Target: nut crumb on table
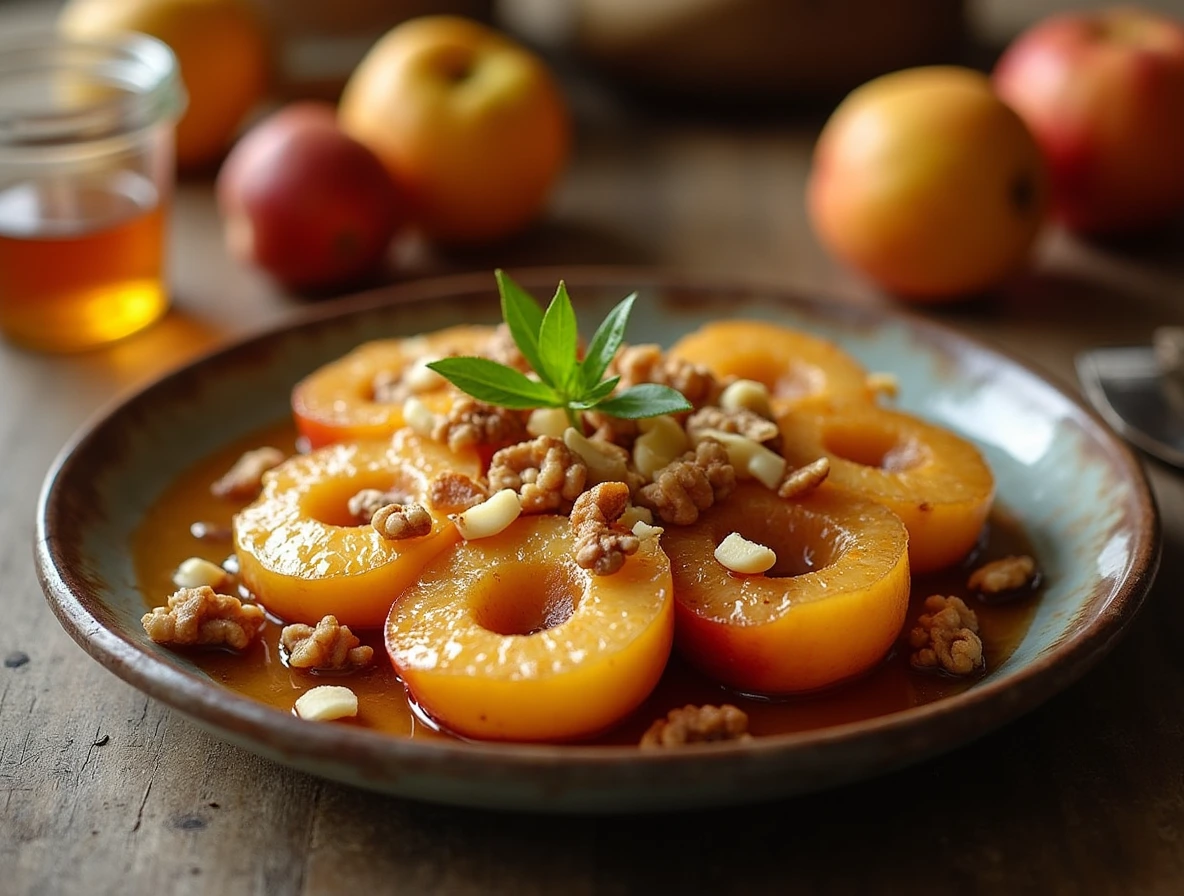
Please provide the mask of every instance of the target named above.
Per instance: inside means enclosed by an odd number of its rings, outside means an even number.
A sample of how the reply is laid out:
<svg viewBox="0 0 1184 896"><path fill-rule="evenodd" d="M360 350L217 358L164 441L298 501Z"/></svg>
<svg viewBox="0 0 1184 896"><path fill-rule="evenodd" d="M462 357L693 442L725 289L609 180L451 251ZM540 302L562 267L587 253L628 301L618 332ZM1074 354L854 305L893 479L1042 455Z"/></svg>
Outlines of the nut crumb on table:
<svg viewBox="0 0 1184 896"><path fill-rule="evenodd" d="M1040 576L1034 559L1028 555L1012 555L984 564L972 572L969 578L967 587L985 597L992 597L1032 587Z"/></svg>
<svg viewBox="0 0 1184 896"><path fill-rule="evenodd" d="M367 666L372 662L374 654L373 648L362 644L347 626L339 624L335 616L326 614L314 627L303 624L289 624L282 629L280 643L289 654L288 665L293 668L329 671L351 671Z"/></svg>
<svg viewBox="0 0 1184 896"><path fill-rule="evenodd" d="M730 703L717 706L705 705L701 706L689 705L672 710L652 724L640 740L640 747L648 749L678 747L688 744L750 739L747 714Z"/></svg>
<svg viewBox="0 0 1184 896"><path fill-rule="evenodd" d="M239 598L217 593L207 585L195 588L181 588L169 597L167 606L157 607L142 616L141 622L150 639L157 643L178 646L224 646L237 650L245 649L262 631L265 619L263 609L253 604L244 604Z"/></svg>
<svg viewBox="0 0 1184 896"><path fill-rule="evenodd" d="M277 448L265 446L244 453L223 476L211 485L210 489L213 494L220 497L245 498L253 498L259 493L265 473L282 463L287 456Z"/></svg>
<svg viewBox="0 0 1184 896"><path fill-rule="evenodd" d="M985 663L977 616L959 597L932 595L925 600L925 610L908 636L908 642L911 649L910 664L914 669L943 671L952 675L968 675L982 669Z"/></svg>

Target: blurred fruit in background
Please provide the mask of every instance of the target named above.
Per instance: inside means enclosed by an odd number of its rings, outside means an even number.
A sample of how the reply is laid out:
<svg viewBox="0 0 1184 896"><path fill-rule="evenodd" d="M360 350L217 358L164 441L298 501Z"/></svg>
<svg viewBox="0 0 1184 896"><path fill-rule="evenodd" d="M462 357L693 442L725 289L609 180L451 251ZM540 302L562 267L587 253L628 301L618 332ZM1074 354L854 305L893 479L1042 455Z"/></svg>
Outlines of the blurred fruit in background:
<svg viewBox="0 0 1184 896"><path fill-rule="evenodd" d="M238 141L220 170L216 184L219 208L223 216L228 249L235 258L262 268L294 290L345 286L377 268L402 218L403 206L383 165L368 149L339 130L335 109L325 103L303 102L290 105L260 122Z"/></svg>
<svg viewBox="0 0 1184 896"><path fill-rule="evenodd" d="M998 93L1025 119L1049 161L1054 213L1069 227L1082 232L1103 233L1138 229L1161 223L1184 209L1184 25L1149 11L1129 7L1059 15L1031 27L1008 48L993 72Z"/></svg>
<svg viewBox="0 0 1184 896"><path fill-rule="evenodd" d="M137 31L157 37L172 48L178 60L183 81L189 96L188 108L177 127L176 148L178 166L187 169L200 168L216 162L227 149L246 116L266 94L269 70L268 42L265 25L247 0L69 0L60 14L59 29L74 39L105 37L124 31Z"/></svg>
<svg viewBox="0 0 1184 896"><path fill-rule="evenodd" d="M880 285L906 299L936 301L974 293L992 285L1024 263L1040 228L1046 205L1046 176L1039 148L1019 117L994 94L989 79L979 72L955 67L927 67L892 73L869 82L851 93L835 111L818 139L807 187L808 216L818 237L829 250Z"/></svg>
<svg viewBox="0 0 1184 896"><path fill-rule="evenodd" d="M564 97L546 65L539 58L497 31L461 17L438 16L414 19L392 29L368 53L347 84L340 103L340 119L346 132L371 148L382 159L400 189L410 199L417 223L430 237L449 242L493 241L519 231L539 215L566 161L570 142L570 124Z"/></svg>

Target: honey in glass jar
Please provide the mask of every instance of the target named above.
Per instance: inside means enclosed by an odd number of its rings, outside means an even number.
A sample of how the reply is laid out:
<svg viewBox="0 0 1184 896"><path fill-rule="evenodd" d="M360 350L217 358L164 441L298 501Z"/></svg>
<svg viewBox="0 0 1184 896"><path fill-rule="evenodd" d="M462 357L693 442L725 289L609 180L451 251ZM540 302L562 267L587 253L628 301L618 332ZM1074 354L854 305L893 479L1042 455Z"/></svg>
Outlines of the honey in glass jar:
<svg viewBox="0 0 1184 896"><path fill-rule="evenodd" d="M166 222L173 182L173 131L185 101L174 56L165 44L143 35L128 35L108 41L82 43L47 37L0 45L0 330L12 341L46 351L76 351L108 343L140 330L161 316L170 304L164 273Z"/></svg>

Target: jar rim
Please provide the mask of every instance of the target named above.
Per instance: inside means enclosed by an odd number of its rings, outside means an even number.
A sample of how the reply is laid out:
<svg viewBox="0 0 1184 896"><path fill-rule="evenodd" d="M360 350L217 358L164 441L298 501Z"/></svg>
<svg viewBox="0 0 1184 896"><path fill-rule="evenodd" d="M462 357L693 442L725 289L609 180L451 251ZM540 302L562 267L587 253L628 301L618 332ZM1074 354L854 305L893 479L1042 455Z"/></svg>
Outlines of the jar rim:
<svg viewBox="0 0 1184 896"><path fill-rule="evenodd" d="M163 41L134 31L99 39L75 40L49 32L0 39L0 150L48 148L97 142L129 136L164 121L176 122L188 102L174 53ZM2 101L4 84L58 78L71 74L76 80L68 86L84 85L101 86L108 89L84 102L80 91L59 90L58 102L68 93L73 101L56 106L52 100L36 107L25 103L15 105Z"/></svg>

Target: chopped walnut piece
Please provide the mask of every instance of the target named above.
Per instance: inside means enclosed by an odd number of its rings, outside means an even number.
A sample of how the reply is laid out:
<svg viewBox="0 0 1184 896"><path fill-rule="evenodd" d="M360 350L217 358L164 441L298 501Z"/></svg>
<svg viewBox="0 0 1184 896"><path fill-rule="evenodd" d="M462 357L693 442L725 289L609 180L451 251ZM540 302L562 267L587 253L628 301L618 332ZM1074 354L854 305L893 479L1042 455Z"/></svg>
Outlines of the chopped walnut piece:
<svg viewBox="0 0 1184 896"><path fill-rule="evenodd" d="M412 496L399 489L380 490L380 489L362 489L350 498L347 504L349 514L360 522L370 522L374 514L381 508L388 505L403 504L412 501Z"/></svg>
<svg viewBox="0 0 1184 896"><path fill-rule="evenodd" d="M684 359L663 354L659 346L652 344L625 346L618 353L613 363L614 370L621 375L620 389L624 389L641 383L651 382L666 385L682 393L693 406L700 407L715 403L721 392L721 385L707 368Z"/></svg>
<svg viewBox="0 0 1184 896"><path fill-rule="evenodd" d="M826 457L822 457L810 463L787 474L777 489L778 496L786 500L801 497L811 492L823 483L828 477L830 470L830 460Z"/></svg>
<svg viewBox="0 0 1184 896"><path fill-rule="evenodd" d="M1002 558L985 564L974 571L969 577L968 588L989 599L1031 588L1039 578L1039 573L1034 559L1027 555L1016 555Z"/></svg>
<svg viewBox="0 0 1184 896"><path fill-rule="evenodd" d="M466 396L461 396L451 407L448 413L437 419L431 433L433 440L447 443L451 450L456 451L480 445L497 447L515 444L528 436L523 417L516 412L503 408L484 404Z"/></svg>
<svg viewBox="0 0 1184 896"><path fill-rule="evenodd" d="M501 323L494 330L489 339L482 348L480 354L484 357L525 373L531 370L530 364L523 355L515 342L507 324Z"/></svg>
<svg viewBox="0 0 1184 896"><path fill-rule="evenodd" d="M597 485L580 495L572 508L570 520L576 536L575 559L580 568L591 570L595 575L610 575L618 571L624 564L626 557L635 553L640 548L640 538L631 532L613 528L614 524L630 506L630 488L625 482L605 482Z"/></svg>
<svg viewBox="0 0 1184 896"><path fill-rule="evenodd" d="M428 505L443 513L456 513L477 505L488 497L488 491L482 484L463 474L450 471L446 471L435 476L429 484L427 496Z"/></svg>
<svg viewBox="0 0 1184 896"><path fill-rule="evenodd" d="M415 503L406 504L388 504L375 511L370 522L378 533L387 540L400 540L425 536L431 532L433 521L429 513L422 505Z"/></svg>
<svg viewBox="0 0 1184 896"><path fill-rule="evenodd" d="M246 451L221 478L211 485L210 489L213 494L220 497L252 498L258 494L261 488L264 474L284 461L286 456L278 449L268 446Z"/></svg>
<svg viewBox="0 0 1184 896"><path fill-rule="evenodd" d="M781 435L776 423L750 410L740 408L728 410L715 406L707 406L696 411L688 417L685 427L692 440L695 441L696 433L707 430L738 434L776 450L780 449Z"/></svg>
<svg viewBox="0 0 1184 896"><path fill-rule="evenodd" d="M592 439L605 441L626 448L632 446L640 431L637 421L616 417L600 411L591 410L583 412L583 422L590 431Z"/></svg>
<svg viewBox="0 0 1184 896"><path fill-rule="evenodd" d="M263 610L254 604L244 604L236 597L217 593L207 585L195 588L181 588L169 597L167 606L157 607L142 616L141 622L150 639L157 643L181 646L224 646L237 650L245 649L262 631L265 619Z"/></svg>
<svg viewBox="0 0 1184 896"><path fill-rule="evenodd" d="M707 436L694 449L657 472L652 483L641 488L638 493L638 503L652 510L654 514L665 522L676 525L689 525L697 521L700 512L727 497L735 487L735 471L728 459L727 451L719 441Z"/></svg>
<svg viewBox="0 0 1184 896"><path fill-rule="evenodd" d="M984 667L983 645L978 633L977 615L959 598L933 595L926 599L924 606L926 612L919 617L907 640L911 649L910 663L915 669L943 671L953 675L969 675Z"/></svg>
<svg viewBox="0 0 1184 896"><path fill-rule="evenodd" d="M490 491L511 489L519 494L523 513L542 513L559 511L569 505L583 492L588 473L586 463L559 439L545 435L501 449L493 455L488 473Z"/></svg>
<svg viewBox="0 0 1184 896"><path fill-rule="evenodd" d="M663 718L656 720L645 733L639 743L642 748L666 748L683 746L687 744L734 740L746 740L752 738L748 731L748 715L731 704L724 704L718 707L709 705L698 706L690 705L672 710Z"/></svg>
<svg viewBox="0 0 1184 896"><path fill-rule="evenodd" d="M303 624L290 624L281 629L280 643L289 654L288 665L293 668L327 671L351 671L367 666L372 662L374 654L373 648L363 645L347 626L340 625L334 615L326 615L313 627Z"/></svg>

